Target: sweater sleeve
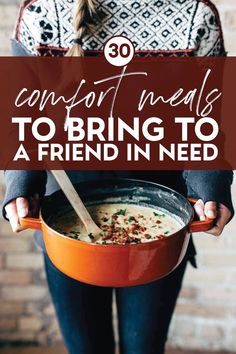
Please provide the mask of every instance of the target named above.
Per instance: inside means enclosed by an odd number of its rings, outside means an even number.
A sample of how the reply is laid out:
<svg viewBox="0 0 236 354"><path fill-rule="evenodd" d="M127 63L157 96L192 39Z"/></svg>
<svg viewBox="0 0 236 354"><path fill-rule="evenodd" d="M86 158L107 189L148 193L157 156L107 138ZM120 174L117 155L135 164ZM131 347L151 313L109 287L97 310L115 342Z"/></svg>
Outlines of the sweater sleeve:
<svg viewBox="0 0 236 354"><path fill-rule="evenodd" d="M224 56L226 55L222 30L221 23L218 11L214 4L211 3L211 2L199 0L197 7L192 20L191 32L190 39L190 44L194 45L196 56Z"/></svg>
<svg viewBox="0 0 236 354"><path fill-rule="evenodd" d="M46 189L47 175L46 171L20 170L5 170L5 178L6 190L2 210L3 218L7 219L6 217L5 206L13 200L19 197L29 198L38 193L40 197L43 197ZM11 43L12 53L13 56L27 56L31 55L24 46L15 39L12 39Z"/></svg>
<svg viewBox="0 0 236 354"><path fill-rule="evenodd" d="M15 199L19 197L23 197L28 198L34 196L37 192L41 198L45 193L47 177L46 171L36 171L28 170L30 171L22 170L6 170L5 173L6 191L3 203L3 216L6 218L5 206L10 202Z"/></svg>
<svg viewBox="0 0 236 354"><path fill-rule="evenodd" d="M233 172L224 170L220 171L211 170L184 170L184 177L187 187L189 197L194 197L202 199L205 203L209 201L214 201L223 204L232 212L231 219L234 214L234 210L232 202L231 193L231 186L233 179Z"/></svg>
<svg viewBox="0 0 236 354"><path fill-rule="evenodd" d="M191 39L193 42L196 49L196 56L226 56L221 25L218 12L215 6L211 3L207 1L199 1L193 18L191 32ZM200 198L205 202L210 201L215 201L224 204L231 212L233 217L234 211L231 195L231 186L233 179L233 172L224 170L220 171L211 170L186 170L183 174L185 179L189 196Z"/></svg>
<svg viewBox="0 0 236 354"><path fill-rule="evenodd" d="M37 55L36 44L36 38L40 38L41 33L35 30L39 21L35 15L38 11L31 11L32 8L35 9L35 4L33 4L27 0L22 0L20 5L18 14L12 39L12 44L13 56L16 48L17 55L21 56L30 55ZM21 45L17 47L17 43ZM40 12L40 7L38 9Z"/></svg>

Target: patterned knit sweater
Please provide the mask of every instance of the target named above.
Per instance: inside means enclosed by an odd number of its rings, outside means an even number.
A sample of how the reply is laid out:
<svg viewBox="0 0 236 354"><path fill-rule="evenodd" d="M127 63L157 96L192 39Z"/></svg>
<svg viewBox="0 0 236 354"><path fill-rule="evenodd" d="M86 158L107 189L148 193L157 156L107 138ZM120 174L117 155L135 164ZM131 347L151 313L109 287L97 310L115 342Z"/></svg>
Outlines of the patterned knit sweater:
<svg viewBox="0 0 236 354"><path fill-rule="evenodd" d="M223 39L219 15L214 5L209 0L97 0L97 10L100 20L95 23L95 30L93 34L87 33L83 39L86 55L97 55L103 48L104 43L113 35L123 35L132 40L138 55L153 55L208 56L225 55ZM50 56L64 55L73 42L75 36L72 22L74 0L23 0L14 35L14 39L31 55Z"/></svg>

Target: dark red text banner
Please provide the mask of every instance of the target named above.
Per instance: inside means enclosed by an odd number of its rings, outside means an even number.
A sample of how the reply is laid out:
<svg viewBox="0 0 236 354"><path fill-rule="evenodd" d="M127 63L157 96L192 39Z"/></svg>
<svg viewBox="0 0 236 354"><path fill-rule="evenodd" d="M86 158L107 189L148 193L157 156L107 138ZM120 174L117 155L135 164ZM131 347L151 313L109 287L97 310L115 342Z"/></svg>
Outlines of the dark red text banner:
<svg viewBox="0 0 236 354"><path fill-rule="evenodd" d="M236 140L235 136L236 126L235 110L236 106L235 88L236 76L236 58L136 58L128 66L122 67L111 66L103 57L90 58L11 58L1 57L0 62L0 111L1 115L0 146L0 169L40 169L45 168L87 170L123 170L148 169L152 170L199 169L236 169Z"/></svg>

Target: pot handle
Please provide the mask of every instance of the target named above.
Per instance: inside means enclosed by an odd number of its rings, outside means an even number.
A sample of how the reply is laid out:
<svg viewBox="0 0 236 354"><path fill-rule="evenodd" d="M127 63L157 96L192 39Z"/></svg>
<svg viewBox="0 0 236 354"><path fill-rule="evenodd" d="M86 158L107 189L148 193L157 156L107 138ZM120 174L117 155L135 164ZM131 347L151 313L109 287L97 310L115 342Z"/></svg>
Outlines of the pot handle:
<svg viewBox="0 0 236 354"><path fill-rule="evenodd" d="M189 228L189 232L191 233L198 232L204 232L209 230L213 227L214 221L215 220L205 217L207 218L203 221L194 221L190 224ZM195 204L196 203L198 199L194 198L188 198L188 200L191 204Z"/></svg>
<svg viewBox="0 0 236 354"><path fill-rule="evenodd" d="M42 224L40 219L38 218L34 218L26 217L24 218L20 218L20 226L21 224L22 228L27 229L32 229L41 230L41 224Z"/></svg>

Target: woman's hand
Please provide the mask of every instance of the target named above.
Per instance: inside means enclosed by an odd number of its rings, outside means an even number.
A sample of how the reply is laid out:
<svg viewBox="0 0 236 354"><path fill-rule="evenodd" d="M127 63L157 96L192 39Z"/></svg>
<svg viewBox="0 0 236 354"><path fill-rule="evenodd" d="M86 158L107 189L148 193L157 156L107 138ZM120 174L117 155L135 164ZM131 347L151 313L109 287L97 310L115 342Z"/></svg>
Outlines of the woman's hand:
<svg viewBox="0 0 236 354"><path fill-rule="evenodd" d="M26 216L35 217L38 215L39 209L39 196L37 193L36 195L28 200L28 199L21 197L17 198L17 199L12 201L8 204L7 204L5 208L7 216L10 222L13 232L19 232L23 230L23 229L20 224L19 219L19 218L28 217Z"/></svg>
<svg viewBox="0 0 236 354"><path fill-rule="evenodd" d="M204 204L204 202L200 199L195 203L194 208L201 221L204 221L206 217L208 217L212 219L215 219L215 223L212 229L206 232L215 236L220 236L225 226L229 220L231 216L231 212L225 205L221 204L217 205L217 203L212 201L210 201Z"/></svg>

